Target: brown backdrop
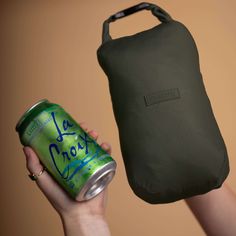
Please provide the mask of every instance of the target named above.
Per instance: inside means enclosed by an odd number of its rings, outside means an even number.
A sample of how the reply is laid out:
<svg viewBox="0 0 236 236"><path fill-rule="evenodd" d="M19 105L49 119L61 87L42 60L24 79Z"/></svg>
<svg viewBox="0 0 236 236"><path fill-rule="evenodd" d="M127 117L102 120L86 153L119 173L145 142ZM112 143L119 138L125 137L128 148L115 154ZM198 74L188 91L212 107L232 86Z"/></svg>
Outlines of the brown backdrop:
<svg viewBox="0 0 236 236"><path fill-rule="evenodd" d="M109 198L107 215L113 236L139 235L194 236L205 235L183 201L165 205L150 205L138 199L132 192L128 185L120 150L117 129L113 115L107 80L99 66L96 57L96 51L101 41L101 30L103 20L110 15L122 9L137 3L137 1L106 0L94 1L15 1L1 2L0 11L0 40L1 116L1 189L1 235L35 236L48 235L63 235L60 219L35 184L28 179L23 152L14 128L19 117L25 109L39 99L46 98L62 105L79 121L86 121L91 128L95 128L100 134L100 140L105 140L111 142L113 149L113 156L117 160L118 166L116 177L109 187ZM236 16L235 12L236 4L235 0L210 0L190 1L186 0L172 1L159 0L154 2L170 12L173 18L183 22L188 27L195 39L198 47L201 59L201 67L206 88L216 117L227 146L231 164L231 172L226 182L235 190L236 180L235 141L236 137L235 126L236 115L235 108L236 102L235 81L236 67L235 63L236 47L235 41L236 35ZM111 24L111 36L118 37L135 33L153 26L158 22L149 12L145 11Z"/></svg>

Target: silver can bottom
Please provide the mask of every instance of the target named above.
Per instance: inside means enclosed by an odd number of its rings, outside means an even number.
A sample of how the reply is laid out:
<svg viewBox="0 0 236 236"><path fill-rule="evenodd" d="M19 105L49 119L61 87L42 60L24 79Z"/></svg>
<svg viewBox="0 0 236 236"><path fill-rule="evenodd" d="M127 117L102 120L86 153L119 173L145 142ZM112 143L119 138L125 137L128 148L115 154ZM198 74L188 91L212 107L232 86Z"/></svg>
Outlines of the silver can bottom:
<svg viewBox="0 0 236 236"><path fill-rule="evenodd" d="M75 200L80 201L85 201L93 198L96 196L105 189L106 186L110 183L113 178L115 174L116 166L116 162L114 161L108 163L101 168L96 171L88 180L83 187L76 197Z"/></svg>

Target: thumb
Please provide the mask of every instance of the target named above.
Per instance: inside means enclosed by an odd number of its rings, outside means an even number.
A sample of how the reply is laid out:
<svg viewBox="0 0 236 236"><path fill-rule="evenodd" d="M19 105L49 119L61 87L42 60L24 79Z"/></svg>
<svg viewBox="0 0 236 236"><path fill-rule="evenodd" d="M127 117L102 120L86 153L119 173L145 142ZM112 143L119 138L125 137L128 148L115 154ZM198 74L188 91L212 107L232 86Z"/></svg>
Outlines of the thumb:
<svg viewBox="0 0 236 236"><path fill-rule="evenodd" d="M65 203L70 202L71 200L69 196L67 194L59 185L47 171L44 171L41 175L37 177L36 182L38 186L56 210L60 213L61 210L63 210L63 206L65 206ZM24 147L23 150L25 154L26 158L26 164L27 168L31 174L35 174L37 175L43 169L43 165L40 163L39 159L33 149L29 147Z"/></svg>

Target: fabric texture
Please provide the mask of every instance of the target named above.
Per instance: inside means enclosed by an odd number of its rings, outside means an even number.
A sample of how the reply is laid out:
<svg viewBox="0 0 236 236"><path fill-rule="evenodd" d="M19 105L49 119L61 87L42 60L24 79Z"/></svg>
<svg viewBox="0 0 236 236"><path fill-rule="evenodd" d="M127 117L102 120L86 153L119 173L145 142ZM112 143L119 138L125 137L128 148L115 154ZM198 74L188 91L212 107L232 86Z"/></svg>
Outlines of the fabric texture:
<svg viewBox="0 0 236 236"><path fill-rule="evenodd" d="M229 164L226 146L219 129L205 88L200 70L198 51L193 38L187 28L181 23L172 19L168 13L154 4L150 4L146 10L150 10L160 21L155 27L132 35L114 39L109 35L109 23L115 20L110 17L103 24L103 41L97 52L98 61L108 79L111 98L115 119L118 127L121 150L129 184L133 191L138 197L151 204L168 203L204 193L220 187L229 173Z"/></svg>

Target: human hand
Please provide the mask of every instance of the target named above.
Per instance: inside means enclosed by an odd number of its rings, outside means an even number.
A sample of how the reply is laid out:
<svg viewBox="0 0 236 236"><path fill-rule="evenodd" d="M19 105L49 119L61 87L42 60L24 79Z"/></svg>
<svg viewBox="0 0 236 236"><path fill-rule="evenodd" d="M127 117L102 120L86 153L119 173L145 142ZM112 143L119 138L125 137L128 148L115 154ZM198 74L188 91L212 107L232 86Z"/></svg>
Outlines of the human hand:
<svg viewBox="0 0 236 236"><path fill-rule="evenodd" d="M41 191L42 191L51 204L58 213L62 220L66 236L67 235L77 235L77 233L72 233L74 225L78 233L79 224L82 227L83 222L86 222L86 226L90 221L94 226L95 221L99 221L98 227L102 227L105 226L105 230L103 233L104 236L109 235L108 232L109 231L105 221L105 211L107 199L107 188L95 197L87 201L81 202L76 201L69 196L59 185L47 171L44 171L42 175L37 178L36 182ZM29 147L24 147L23 150L25 154L26 158L26 166L30 173L38 173L42 170L43 166L40 161L33 149ZM111 146L107 143L103 142L100 146L110 154L111 154ZM98 138L98 133L94 130L88 132L96 141ZM84 122L79 124L84 130L88 131L88 129ZM84 235L90 235L89 233ZM87 231L87 229L84 230Z"/></svg>

